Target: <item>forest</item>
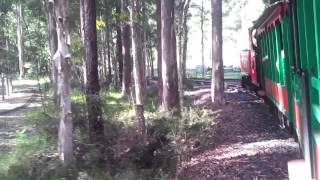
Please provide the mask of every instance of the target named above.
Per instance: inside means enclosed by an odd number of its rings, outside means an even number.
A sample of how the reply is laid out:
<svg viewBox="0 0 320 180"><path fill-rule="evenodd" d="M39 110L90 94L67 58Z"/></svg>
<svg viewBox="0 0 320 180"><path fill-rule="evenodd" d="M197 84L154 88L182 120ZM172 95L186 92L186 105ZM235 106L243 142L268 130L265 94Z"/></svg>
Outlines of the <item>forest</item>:
<svg viewBox="0 0 320 180"><path fill-rule="evenodd" d="M225 49L224 42L238 48L241 42L237 36L241 31L248 32L244 20L238 13L243 12L252 0L95 0L0 0L0 64L2 101L10 101L17 91L31 93L26 102L30 108L24 107L16 113L10 112L1 120L0 143L0 179L99 179L183 179L182 163L191 159L192 155L202 143L201 139L214 136L217 128L215 119L220 107L224 107L228 100L225 96L225 54L228 54L229 48ZM192 61L199 67L197 71L201 77L192 77L187 64ZM198 99L196 93L203 93L199 87L207 87L207 97ZM6 145L4 136L14 136L13 141L13 145ZM259 0L260 12L268 2ZM200 48L197 55L192 55L194 45ZM16 123L17 129L9 129L10 123ZM198 34L201 38L195 38L194 32ZM256 17L247 16L253 21ZM22 100L21 96L14 100Z"/></svg>

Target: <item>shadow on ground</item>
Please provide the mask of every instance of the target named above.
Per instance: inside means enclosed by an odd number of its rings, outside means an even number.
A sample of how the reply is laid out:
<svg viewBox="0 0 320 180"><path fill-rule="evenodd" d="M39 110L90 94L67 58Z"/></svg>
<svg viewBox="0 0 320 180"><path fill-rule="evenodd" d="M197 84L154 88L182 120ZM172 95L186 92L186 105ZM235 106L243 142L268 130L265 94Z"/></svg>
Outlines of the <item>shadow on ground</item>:
<svg viewBox="0 0 320 180"><path fill-rule="evenodd" d="M194 104L201 107L213 109L215 113L214 116L216 123L212 130L211 135L199 140L200 147L193 151L190 159L182 163L179 172L179 179L280 179L288 179L287 165L287 161L300 158L299 149L298 145L294 140L288 131L280 129L276 118L270 113L269 108L263 101L252 93L248 92L241 88L238 82L226 83L226 89L225 96L227 103L222 107L212 107L210 104L210 89L196 90L199 92L188 92L187 94L194 100Z"/></svg>

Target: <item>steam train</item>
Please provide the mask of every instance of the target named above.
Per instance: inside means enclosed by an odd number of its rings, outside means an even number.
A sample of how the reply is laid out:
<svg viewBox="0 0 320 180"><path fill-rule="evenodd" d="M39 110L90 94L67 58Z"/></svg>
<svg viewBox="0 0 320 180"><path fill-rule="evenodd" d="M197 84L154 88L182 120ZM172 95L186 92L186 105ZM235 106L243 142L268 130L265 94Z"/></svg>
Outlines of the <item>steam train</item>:
<svg viewBox="0 0 320 180"><path fill-rule="evenodd" d="M253 27L249 29L250 44L250 48L241 52L240 61L242 74L242 84L250 87L255 90L269 102L277 112L281 126L291 129L300 145L300 149L303 156L302 159L288 162L289 177L297 179L313 179L320 180L320 0L288 0L277 2L269 6L263 13L254 23Z"/></svg>

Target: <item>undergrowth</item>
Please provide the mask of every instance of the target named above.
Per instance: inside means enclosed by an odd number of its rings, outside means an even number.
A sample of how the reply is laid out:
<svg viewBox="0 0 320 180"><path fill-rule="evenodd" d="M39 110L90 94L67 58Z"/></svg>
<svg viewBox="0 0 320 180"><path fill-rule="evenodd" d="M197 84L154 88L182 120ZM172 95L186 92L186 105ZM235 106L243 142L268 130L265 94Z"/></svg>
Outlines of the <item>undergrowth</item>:
<svg viewBox="0 0 320 180"><path fill-rule="evenodd" d="M132 128L134 116L134 107L127 98L122 98L120 94L116 91L106 92L101 95L103 111L103 117L105 121L105 143L101 145L90 144L88 140L88 127L86 119L85 106L85 99L83 95L80 91L74 91L72 98L72 109L74 116L74 133L75 165L65 170L58 159L56 148L58 125L58 119L52 104L45 108L39 108L27 114L27 124L26 128L18 132L16 137L17 145L12 148L11 152L0 158L0 179L27 179L93 179L97 180L112 179L154 179L161 180L176 176L178 165L183 161L188 160L194 148L196 148L195 141L202 136L206 136L210 129L214 127L214 123L213 113L209 110L194 108L190 106L182 111L180 116L176 116L170 113L157 112L156 99L149 97L145 98L145 112L147 135L146 144L136 142L132 134ZM99 162L103 159L103 165Z"/></svg>

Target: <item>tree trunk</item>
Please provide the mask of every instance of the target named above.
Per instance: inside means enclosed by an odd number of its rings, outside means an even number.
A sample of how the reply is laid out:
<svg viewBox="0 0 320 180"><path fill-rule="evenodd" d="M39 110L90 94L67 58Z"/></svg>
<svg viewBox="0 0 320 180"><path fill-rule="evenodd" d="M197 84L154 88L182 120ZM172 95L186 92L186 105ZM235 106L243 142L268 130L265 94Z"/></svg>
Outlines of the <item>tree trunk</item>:
<svg viewBox="0 0 320 180"><path fill-rule="evenodd" d="M184 21L184 26L183 24L184 30L184 35L185 35L183 39L183 46L182 51L183 49L182 56L182 75L183 79L186 79L186 65L187 57L188 41L188 35L189 29L188 31L187 21Z"/></svg>
<svg viewBox="0 0 320 180"><path fill-rule="evenodd" d="M161 3L161 26L162 49L162 61L163 69L162 67L163 90L163 97L162 101L163 103L163 107L165 111L180 111L179 103L178 80L177 66L176 55L176 39L174 25L174 1L162 0Z"/></svg>
<svg viewBox="0 0 320 180"><path fill-rule="evenodd" d="M162 107L162 101L163 95L162 96L163 89L162 91L163 86L162 77L162 46L161 29L161 0L156 0L156 11L157 29L157 65L158 89L158 102L161 109Z"/></svg>
<svg viewBox="0 0 320 180"><path fill-rule="evenodd" d="M119 56L118 51L119 53L118 46L118 42L116 42L116 44L112 42L111 41L112 46L111 47L112 52L111 65L113 71L112 80L113 84L112 82L114 88L117 89L119 88L119 69L118 62ZM110 32L111 38L112 36L112 32Z"/></svg>
<svg viewBox="0 0 320 180"><path fill-rule="evenodd" d="M104 77L106 77L107 68L106 64L107 58L107 43L108 43L106 35L106 29L101 29L100 32L100 36L102 37L101 44L102 42L101 49L101 62L102 60L101 67L101 74L98 76L102 79L99 80L105 82L108 80Z"/></svg>
<svg viewBox="0 0 320 180"><path fill-rule="evenodd" d="M142 24L141 28L142 32L141 31L142 39L142 50L143 56L142 54L143 62L143 83L144 87L143 87L145 90L148 84L148 76L149 76L147 68L147 54L146 50L147 44L147 28L148 24L147 23L146 6L145 1L141 1L141 8L140 6L142 13L141 11L142 17Z"/></svg>
<svg viewBox="0 0 320 180"><path fill-rule="evenodd" d="M223 44L222 35L222 0L212 0L212 85L211 90L212 102L216 104L223 104L224 102L224 72L223 68L222 49L222 42Z"/></svg>
<svg viewBox="0 0 320 180"><path fill-rule="evenodd" d="M107 33L106 31L107 39L106 37L107 41L107 54L108 58L107 56L108 66L108 78L107 76L108 82L108 87L111 88L109 87L112 82L112 74L111 59L111 51L110 42L109 42L111 38L110 37L111 31L109 27L110 26L108 23Z"/></svg>
<svg viewBox="0 0 320 180"><path fill-rule="evenodd" d="M130 87L132 70L132 66L130 54L130 30L129 19L122 19L121 32L122 30L122 43L123 63L123 68L122 87L122 93L121 93L123 97L125 96L129 97L130 91ZM122 14L129 14L128 7L128 0L121 0L121 8Z"/></svg>
<svg viewBox="0 0 320 180"><path fill-rule="evenodd" d="M97 35L96 24L96 5L95 1L88 0L84 0L84 5L83 3L84 10L85 20L84 18L85 23L84 30L85 52L87 77L86 94L87 107L89 124L89 134L91 142L98 142L103 137L104 133L104 126L102 116L101 108L101 104L99 94L100 89L98 73Z"/></svg>
<svg viewBox="0 0 320 180"><path fill-rule="evenodd" d="M16 12L17 30L17 44L19 63L19 77L21 80L24 74L24 68L23 51L23 38L22 25L21 21L22 15L22 11L21 0L17 0L16 3Z"/></svg>
<svg viewBox="0 0 320 180"><path fill-rule="evenodd" d="M84 6L83 8L84 4L84 0L80 0L80 27L81 37L82 45L85 46L84 27L85 29L85 17ZM87 79L86 68L86 62L85 53L83 53L82 58L82 65L83 79L84 87L87 83Z"/></svg>
<svg viewBox="0 0 320 180"><path fill-rule="evenodd" d="M178 20L178 25L177 29L178 33L178 52L179 50L178 57L178 66L179 72L178 70L179 88L179 92L180 106L184 105L183 97L184 93L183 88L183 82L185 78L185 70L186 60L187 46L188 34L187 19L189 7L191 0L185 0L180 2L182 3L179 5Z"/></svg>
<svg viewBox="0 0 320 180"><path fill-rule="evenodd" d="M135 103L136 107L135 110L136 114L135 121L135 127L137 132L140 137L144 137L145 131L145 127L144 110L143 105L144 107L143 94L143 42L142 37L143 39L143 32L141 28L141 23L140 25L141 20L139 17L141 6L139 3L142 3L138 0L131 0L132 9L131 16L132 39L133 55L134 71L135 93Z"/></svg>
<svg viewBox="0 0 320 180"><path fill-rule="evenodd" d="M150 60L151 68L150 66L151 72L151 79L155 78L154 77L154 63L153 50L151 46L149 52L150 50Z"/></svg>
<svg viewBox="0 0 320 180"><path fill-rule="evenodd" d="M117 3L116 9L116 13L118 17L117 20L117 53L118 71L118 78L116 82L116 88L119 88L121 81L122 83L123 71L123 60L122 43L122 39L121 25L120 15L121 17L121 3L119 0Z"/></svg>
<svg viewBox="0 0 320 180"><path fill-rule="evenodd" d="M49 4L54 2L55 15L56 23L58 42L58 47L57 51L54 56L55 61L58 72L58 93L60 93L60 119L58 143L58 148L59 156L65 165L70 165L73 159L73 147L72 136L73 128L71 106L70 92L71 62L71 54L69 51L70 42L69 25L69 18L68 14L69 10L69 1L65 0L49 0Z"/></svg>
<svg viewBox="0 0 320 180"><path fill-rule="evenodd" d="M54 7L53 3L48 3L48 1L46 1L47 5L47 11L48 31L48 35L49 49L51 61L51 80L53 88L53 96L54 102L56 109L60 108L58 107L60 103L58 101L58 97L57 88L58 90L57 83L57 75L58 71L54 61L54 56L56 52L58 47L57 43L58 39L57 40L56 22L54 16Z"/></svg>
<svg viewBox="0 0 320 180"><path fill-rule="evenodd" d="M206 77L205 76L204 60L204 22L205 18L204 11L204 0L202 0L201 3L201 18L200 22L201 26L200 24L201 32L201 52L202 68L202 78Z"/></svg>

